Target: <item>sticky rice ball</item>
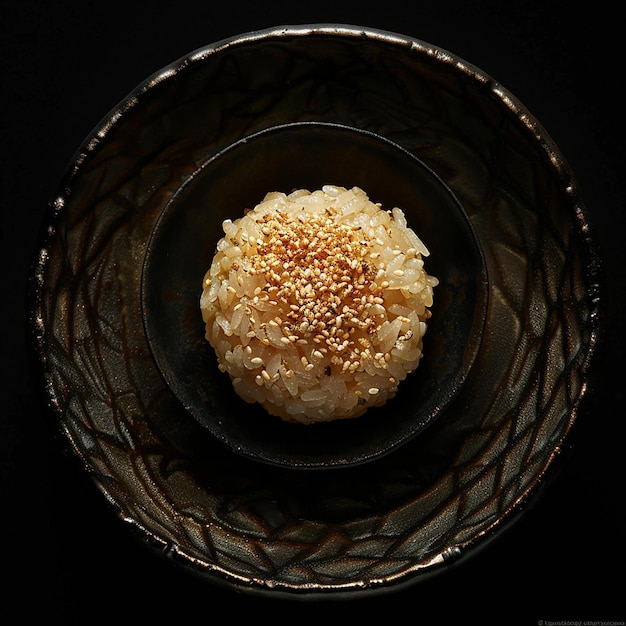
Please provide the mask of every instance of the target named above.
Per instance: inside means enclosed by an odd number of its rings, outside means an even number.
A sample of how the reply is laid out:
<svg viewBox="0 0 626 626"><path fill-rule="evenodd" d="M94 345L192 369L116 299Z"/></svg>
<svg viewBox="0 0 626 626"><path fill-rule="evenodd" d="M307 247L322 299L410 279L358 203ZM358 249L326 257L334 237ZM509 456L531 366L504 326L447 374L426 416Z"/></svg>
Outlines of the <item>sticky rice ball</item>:
<svg viewBox="0 0 626 626"><path fill-rule="evenodd" d="M223 221L223 234L203 283L200 306L208 341L216 353L220 370L228 373L237 394L248 403L259 403L271 414L286 421L308 424L361 416L370 407L381 406L396 394L399 385L419 364L437 279L425 273L424 260L430 253L408 224L401 209L384 210L370 200L362 189L327 185L312 192L302 189L290 193L272 192L240 219Z"/></svg>

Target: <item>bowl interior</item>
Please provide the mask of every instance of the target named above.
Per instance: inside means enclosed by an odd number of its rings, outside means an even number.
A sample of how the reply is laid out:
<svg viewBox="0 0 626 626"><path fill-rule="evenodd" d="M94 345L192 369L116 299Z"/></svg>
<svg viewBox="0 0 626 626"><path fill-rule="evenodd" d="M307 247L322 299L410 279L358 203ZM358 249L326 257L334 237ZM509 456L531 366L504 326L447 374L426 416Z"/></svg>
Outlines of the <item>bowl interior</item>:
<svg viewBox="0 0 626 626"><path fill-rule="evenodd" d="M156 363L171 390L193 417L235 452L260 461L297 468L326 468L362 463L388 453L418 434L444 412L465 381L481 342L488 298L486 269L480 246L465 212L442 181L417 158L390 141L372 133L339 125L312 122L273 127L237 142L211 159L181 186L165 208L148 243L142 274L142 303L146 336ZM268 414L262 407L245 403L236 395L226 374L218 371L216 355L206 340L199 305L203 276L209 267L226 218L235 219L257 204L268 191L290 191L297 188L317 189L326 184L363 188L373 202L381 202L384 208L402 207L409 223L432 253L426 260L426 270L439 279L420 366L400 386L397 396L383 407L372 409L357 419L310 425L288 424Z"/></svg>

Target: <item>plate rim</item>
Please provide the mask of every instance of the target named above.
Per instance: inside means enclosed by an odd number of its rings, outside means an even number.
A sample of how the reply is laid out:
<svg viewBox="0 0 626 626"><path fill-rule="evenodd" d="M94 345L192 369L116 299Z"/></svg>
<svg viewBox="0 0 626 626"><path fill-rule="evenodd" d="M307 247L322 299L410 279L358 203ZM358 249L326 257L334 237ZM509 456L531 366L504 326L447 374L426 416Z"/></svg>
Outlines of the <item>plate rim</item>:
<svg viewBox="0 0 626 626"><path fill-rule="evenodd" d="M338 35L343 37L380 39L389 44L408 47L412 51L433 56L440 62L451 65L474 80L490 85L490 90L538 142L560 177L561 187L568 193L580 227L577 235L583 240L584 248L590 259L587 269L587 276L594 304L591 316L592 336L586 351L586 359L581 373L585 383L576 400L571 421L575 421L582 401L587 397L589 373L602 333L603 308L604 302L601 258L593 237L590 219L573 174L564 157L548 133L516 97L481 70L454 54L415 38L374 28L345 25L310 25L273 27L232 36L200 48L163 68L144 81L104 117L87 136L71 160L49 205L49 215L42 220L48 228L36 253L30 278L30 323L35 352L43 370L45 392L62 425L62 406L46 373L48 365L45 324L41 310L42 295L46 287L44 280L51 243L56 236L55 223L64 209L72 188L72 182L91 152L97 150L119 119L136 106L144 92L188 67L228 47L274 37L314 35ZM492 533L508 527L511 517L525 508L530 498L536 496L545 480L545 472L528 489L524 498L511 507L507 515L491 528ZM377 588L350 590L349 596L369 594ZM75 452L82 456L71 434L66 431L66 435ZM255 590L262 593L277 594L277 588L263 587ZM482 547L482 543L477 543L464 550L465 556ZM387 591L398 586L398 582L382 585ZM555 463L550 463L546 469L552 471ZM329 590L322 590L325 597L329 596ZM565 439L571 431L571 425L565 434ZM251 590L249 586L243 585L247 591Z"/></svg>

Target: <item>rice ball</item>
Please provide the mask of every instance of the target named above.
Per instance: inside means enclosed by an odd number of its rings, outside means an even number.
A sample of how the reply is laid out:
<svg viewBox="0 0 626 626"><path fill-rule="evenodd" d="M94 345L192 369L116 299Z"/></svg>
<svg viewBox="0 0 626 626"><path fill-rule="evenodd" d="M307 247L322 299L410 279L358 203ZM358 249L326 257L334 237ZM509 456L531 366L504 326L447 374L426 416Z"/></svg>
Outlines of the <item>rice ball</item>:
<svg viewBox="0 0 626 626"><path fill-rule="evenodd" d="M247 402L261 404L269 413L289 422L312 423L358 417L371 407L382 405L396 394L399 383L418 367L437 279L424 271L424 259L430 252L407 223L402 209L385 210L371 201L362 189L327 185L313 192L303 189L290 193L272 192L239 219L223 221L224 236L219 240L214 258L203 280L200 306L208 341L215 351L221 371L227 372L238 395Z"/></svg>

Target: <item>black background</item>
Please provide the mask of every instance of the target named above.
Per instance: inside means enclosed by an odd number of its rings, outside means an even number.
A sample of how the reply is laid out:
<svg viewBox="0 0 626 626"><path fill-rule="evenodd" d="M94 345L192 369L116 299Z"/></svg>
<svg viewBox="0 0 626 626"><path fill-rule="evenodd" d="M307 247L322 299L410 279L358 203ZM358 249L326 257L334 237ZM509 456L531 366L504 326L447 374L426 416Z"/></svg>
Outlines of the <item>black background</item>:
<svg viewBox="0 0 626 626"><path fill-rule="evenodd" d="M624 546L623 480L624 330L624 103L621 92L624 70L617 4L596 1L577 10L557 1L481 1L346 3L339 2L160 2L0 2L0 138L2 317L2 401L0 419L0 569L7 577L0 587L1 610L6 615L19 611L11 623L40 623L56 617L68 624L115 620L119 623L149 623L157 618L211 622L236 618L300 620L332 617L367 622L378 620L428 624L524 625L564 621L626 621L622 597ZM242 32L276 25L333 22L374 27L410 35L453 52L491 75L523 101L556 141L577 176L605 263L606 336L597 357L592 389L557 473L517 523L475 556L444 575L390 595L339 603L296 603L242 595L206 584L148 551L112 511L58 434L54 418L47 412L29 359L26 325L26 290L29 264L36 247L46 205L77 147L104 115L146 77L194 49Z"/></svg>

